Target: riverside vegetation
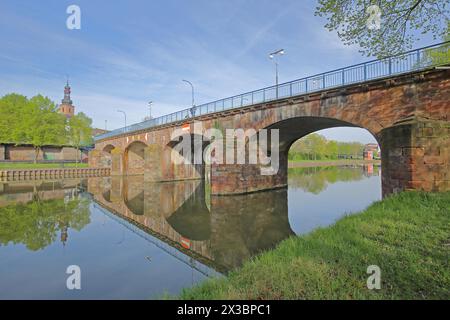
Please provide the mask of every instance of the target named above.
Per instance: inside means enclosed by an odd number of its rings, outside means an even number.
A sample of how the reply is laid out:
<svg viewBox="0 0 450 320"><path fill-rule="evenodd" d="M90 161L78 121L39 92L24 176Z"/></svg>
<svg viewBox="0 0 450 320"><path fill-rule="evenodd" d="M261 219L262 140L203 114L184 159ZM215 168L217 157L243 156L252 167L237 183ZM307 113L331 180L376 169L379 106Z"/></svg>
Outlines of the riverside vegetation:
<svg viewBox="0 0 450 320"><path fill-rule="evenodd" d="M35 157L34 162L36 162L42 146L49 145L57 146L68 145L75 147L78 151L83 146L87 146L93 144L92 133L92 120L81 112L68 119L64 115L57 113L57 106L48 98L41 95L37 95L31 98L19 94L11 93L0 98L0 143L27 144L33 145L35 149Z"/></svg>
<svg viewBox="0 0 450 320"><path fill-rule="evenodd" d="M198 286L183 290L179 298L184 299L450 299L450 271L448 267L450 244L450 192L439 193L404 192L375 203L361 213L342 218L332 226L318 229L304 236L294 236L284 241L276 248L260 255L244 264L242 268L232 272L225 278L209 280ZM367 267L374 264L381 268L381 290L371 290L367 289Z"/></svg>

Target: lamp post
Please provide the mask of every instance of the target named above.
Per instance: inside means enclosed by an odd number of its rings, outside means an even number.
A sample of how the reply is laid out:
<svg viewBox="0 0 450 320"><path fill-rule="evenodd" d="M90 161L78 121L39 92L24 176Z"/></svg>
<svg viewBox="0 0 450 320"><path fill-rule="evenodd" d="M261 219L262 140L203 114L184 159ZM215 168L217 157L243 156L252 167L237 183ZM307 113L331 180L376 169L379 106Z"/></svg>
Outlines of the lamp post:
<svg viewBox="0 0 450 320"><path fill-rule="evenodd" d="M181 81L185 82L191 86L192 99L192 103L191 112L192 117L195 117L195 112L196 110L194 98L194 87L192 83L190 81L182 79L184 80Z"/></svg>
<svg viewBox="0 0 450 320"><path fill-rule="evenodd" d="M122 113L124 116L125 123L125 127L124 128L126 133L127 125L127 117L125 112L121 110L117 110L117 112Z"/></svg>
<svg viewBox="0 0 450 320"><path fill-rule="evenodd" d="M279 49L281 50L278 50L269 54L269 58L273 61L274 61L276 74L276 98L278 98L278 86L279 82L278 67L278 62L276 58L278 56L284 55L285 53L284 49Z"/></svg>
<svg viewBox="0 0 450 320"><path fill-rule="evenodd" d="M153 101L149 101L151 102L148 102L149 112L149 119L152 119L152 107Z"/></svg>

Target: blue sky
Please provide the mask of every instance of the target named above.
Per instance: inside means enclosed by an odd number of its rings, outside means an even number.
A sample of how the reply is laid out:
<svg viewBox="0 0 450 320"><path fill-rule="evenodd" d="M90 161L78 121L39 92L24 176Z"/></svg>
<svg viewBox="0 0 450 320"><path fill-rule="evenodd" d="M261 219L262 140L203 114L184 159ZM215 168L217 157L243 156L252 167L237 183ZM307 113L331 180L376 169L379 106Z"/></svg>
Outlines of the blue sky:
<svg viewBox="0 0 450 320"><path fill-rule="evenodd" d="M280 81L282 82L368 60L358 52L358 48L344 46L335 34L324 29L322 19L314 16L315 1L219 0L109 1L41 1L3 0L0 4L0 96L14 91L29 96L41 93L60 103L67 74L72 85L72 96L77 112L81 111L93 118L95 127L104 128L107 119L109 130L123 126L123 116L115 110L120 109L127 111L129 124L141 121L148 113L147 102L153 100L153 117L189 107L190 102L190 88L180 80L187 79L194 83L196 90L196 105L274 84L274 66L268 58L268 53L283 47L287 54L280 59ZM326 137L347 141L358 140L364 142L373 141L373 136L359 129L341 128L325 131ZM81 7L81 30L67 30L66 25L66 9L71 3Z"/></svg>

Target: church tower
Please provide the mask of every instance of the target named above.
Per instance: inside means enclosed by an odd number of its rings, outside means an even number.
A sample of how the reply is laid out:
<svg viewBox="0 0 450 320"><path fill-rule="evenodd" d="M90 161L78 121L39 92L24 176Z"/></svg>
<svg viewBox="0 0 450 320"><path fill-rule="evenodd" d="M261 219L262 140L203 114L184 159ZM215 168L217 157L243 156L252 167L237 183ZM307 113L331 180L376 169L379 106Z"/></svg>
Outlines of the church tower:
<svg viewBox="0 0 450 320"><path fill-rule="evenodd" d="M70 98L71 89L69 85L69 84L68 80L64 89L64 99L62 99L62 103L59 105L58 112L63 114L68 118L72 118L70 117L74 116L75 110L75 106L73 106L72 101Z"/></svg>

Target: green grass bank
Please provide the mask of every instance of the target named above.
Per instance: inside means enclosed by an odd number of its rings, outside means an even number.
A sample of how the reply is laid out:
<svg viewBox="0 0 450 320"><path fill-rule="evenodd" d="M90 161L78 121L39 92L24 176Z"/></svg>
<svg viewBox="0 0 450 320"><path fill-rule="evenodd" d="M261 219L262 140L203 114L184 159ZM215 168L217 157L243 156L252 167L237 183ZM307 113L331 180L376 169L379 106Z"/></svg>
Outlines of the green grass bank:
<svg viewBox="0 0 450 320"><path fill-rule="evenodd" d="M249 261L240 269L232 272L225 278L209 280L195 287L183 290L180 299L450 299L450 192L438 194L434 193L404 192L375 203L360 213L344 217L330 227L318 229L304 236L290 238L280 243L278 247L262 254ZM368 290L367 285L367 269L369 265L378 265L381 270L381 290Z"/></svg>

